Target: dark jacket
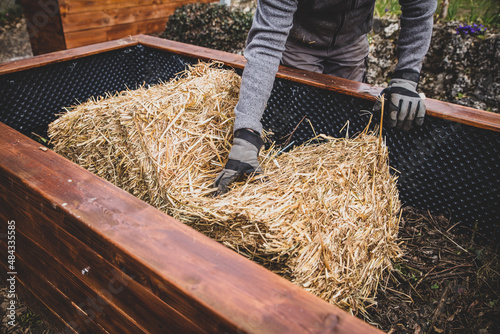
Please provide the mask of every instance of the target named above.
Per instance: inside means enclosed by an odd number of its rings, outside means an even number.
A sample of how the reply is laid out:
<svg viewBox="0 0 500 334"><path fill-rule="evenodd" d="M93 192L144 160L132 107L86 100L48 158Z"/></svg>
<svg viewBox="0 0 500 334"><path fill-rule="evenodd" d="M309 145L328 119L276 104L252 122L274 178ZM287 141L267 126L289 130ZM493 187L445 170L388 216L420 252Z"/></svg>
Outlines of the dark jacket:
<svg viewBox="0 0 500 334"><path fill-rule="evenodd" d="M333 0L329 1L313 0L299 0L296 11L293 18L293 25L288 37L294 40L316 48L327 48L344 45L357 38L368 33L371 29L372 25L375 1L371 0Z"/></svg>

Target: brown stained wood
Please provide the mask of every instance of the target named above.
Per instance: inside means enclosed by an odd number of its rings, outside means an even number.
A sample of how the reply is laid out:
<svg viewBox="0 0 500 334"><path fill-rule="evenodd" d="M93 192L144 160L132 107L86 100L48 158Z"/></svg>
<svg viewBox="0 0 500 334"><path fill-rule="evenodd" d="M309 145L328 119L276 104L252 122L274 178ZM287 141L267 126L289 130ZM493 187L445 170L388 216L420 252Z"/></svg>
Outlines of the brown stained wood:
<svg viewBox="0 0 500 334"><path fill-rule="evenodd" d="M58 314L47 306L37 295L33 294L30 290L18 277L16 280L16 294L20 301L26 305L29 305L29 309L43 319L46 324L54 331L57 333L76 333L69 324L64 321ZM4 282L10 275L5 274L9 271L5 263L0 263L0 277ZM5 245L0 242L0 247L6 247Z"/></svg>
<svg viewBox="0 0 500 334"><path fill-rule="evenodd" d="M349 80L312 72L280 66L276 77L289 80L351 96L375 102L377 96L382 90L382 88ZM481 128L500 132L500 114L490 112L431 99L426 99L427 114L434 117L445 119ZM153 48L159 49L204 60L219 60L230 66L237 68L244 68L246 61L243 56L236 55L224 52L168 40L156 37L144 35L138 35L137 37L140 44Z"/></svg>
<svg viewBox="0 0 500 334"><path fill-rule="evenodd" d="M62 15L91 12L94 11L103 11L112 9L123 8L135 7L143 5L149 5L175 2L171 0L59 0L59 4Z"/></svg>
<svg viewBox="0 0 500 334"><path fill-rule="evenodd" d="M127 38L54 53L8 63L0 64L0 75L30 68L82 57L133 45L139 44L149 47L203 60L215 60L223 62L227 65L237 68L244 68L246 62L243 56L173 41L146 35L137 35ZM374 102L376 97L381 92L382 88L335 77L281 66L277 76L281 78L306 84L312 86L368 100ZM500 131L500 114L485 111L427 98L426 103L428 115L498 132Z"/></svg>
<svg viewBox="0 0 500 334"><path fill-rule="evenodd" d="M151 5L155 4L158 5L168 3L176 3L178 7L186 3L197 2L219 2L216 0L200 0L196 1L192 0L191 1L181 0L93 0L59 0L60 9L63 16L64 15L70 13L72 14L77 13L82 13L94 11L102 11L119 8L138 7L136 6Z"/></svg>
<svg viewBox="0 0 500 334"><path fill-rule="evenodd" d="M433 99L427 99L425 102L427 109L427 114L431 116L472 126L485 129L500 132L500 114L481 110L455 104L440 101Z"/></svg>
<svg viewBox="0 0 500 334"><path fill-rule="evenodd" d="M205 311L197 321L202 321L226 328L258 333L322 332L327 333L381 333L377 329L293 285L289 282L184 225L52 152L39 150L39 144L19 134L5 125L0 124L0 158L4 187L16 180L37 199L32 207L36 207L41 198L66 217L59 223L60 227L80 240L106 259L119 257L123 263L140 272L149 280L153 291L164 300L170 296L187 300L180 313L184 313L196 309ZM30 215L41 216L41 209Z"/></svg>
<svg viewBox="0 0 500 334"><path fill-rule="evenodd" d="M140 318L133 313L134 318L124 312L111 301L105 298L112 294L107 285L101 286L94 290L81 280L82 275L81 270L87 267L81 267L80 272L76 273L70 273L66 267L72 263L61 263L45 251L41 246L24 235L24 229L18 228L16 235L16 242L19 246L16 255L16 261L19 268L19 276L23 277L25 270L30 270L37 276L53 285L86 313L89 319L103 327L106 331L125 333L146 333L147 331L136 323ZM62 250L54 254L54 256L61 256Z"/></svg>
<svg viewBox="0 0 500 334"><path fill-rule="evenodd" d="M90 290L82 289L82 284L71 275L68 275L63 267L58 267L56 271L51 262L47 260L41 248L23 238L21 233L17 233L17 240L21 250L17 255L16 260L16 264L18 268L18 278L31 284L34 279L38 279L50 285L69 301L82 311L79 315L82 321L78 323L65 312L60 310L62 305L57 305L55 309L57 313L64 317L69 322L73 321L78 324L81 329L89 327L88 331L102 333L106 332L133 333L146 333L143 329L135 325L132 321L116 310L112 310L112 305L106 304L94 293ZM42 252L36 256L33 251ZM34 293L39 293L35 289Z"/></svg>
<svg viewBox="0 0 500 334"><path fill-rule="evenodd" d="M123 33L119 38L127 36L127 25L134 25L139 26L142 21L161 20L163 23L163 31L168 18L174 11L177 7L178 3L165 3L167 4L141 6L133 7L112 9L104 11L100 11L63 15L61 19L64 27L65 34L68 40L71 40L69 33L74 32L87 32L92 29L111 27L115 27L115 30L119 30L116 26L120 26ZM139 31L134 34L141 33L151 33L151 31Z"/></svg>
<svg viewBox="0 0 500 334"><path fill-rule="evenodd" d="M239 55L198 46L147 35L137 35L135 36L140 44L155 49L162 50L185 56L197 58L206 61L219 61L235 68L243 69L246 63L245 57Z"/></svg>
<svg viewBox="0 0 500 334"><path fill-rule="evenodd" d="M67 49L60 15L58 7L53 5L57 2L48 2L36 0L22 0L23 11L26 22L32 50L33 54L37 55L54 51Z"/></svg>
<svg viewBox="0 0 500 334"><path fill-rule="evenodd" d="M101 291L101 298L112 297L112 303L118 305L128 314L139 321L153 333L201 333L206 331L212 333L236 333L236 328L217 321L217 315L201 306L189 296L179 294L177 290L161 279L156 279L152 286L150 270L141 263L137 263L107 244L103 246L106 250L105 258L90 248L94 246L93 237L89 237L87 244L83 243L60 227L67 224L73 228L78 224L52 203L47 203L45 198L39 194L24 189L22 180L3 180L4 173L0 167L0 218L15 217L18 233L27 234L39 241L47 251L54 255L74 276L78 276L83 268L90 267L93 272L83 278L96 292ZM150 291L156 285L167 292L159 292L165 303ZM117 267L108 264L107 259L115 263ZM105 291L119 292L111 296ZM124 274L122 270L126 271L128 275ZM23 203L22 207L17 203Z"/></svg>
<svg viewBox="0 0 500 334"><path fill-rule="evenodd" d="M150 20L137 22L129 24L109 26L105 27L81 31L69 32L66 35L67 44L68 48L73 48L93 44L104 41L110 41L144 32L147 33L151 33L164 30L167 19L164 18Z"/></svg>
<svg viewBox="0 0 500 334"><path fill-rule="evenodd" d="M106 0L102 1L60 0L22 0L23 7L33 52L36 55L122 38L139 33L146 34L160 32L164 30L166 22L176 8L188 3L197 2L193 0ZM97 31L96 35L85 38L85 34L90 35ZM200 2L215 2L208 0L203 0Z"/></svg>
<svg viewBox="0 0 500 334"><path fill-rule="evenodd" d="M60 62L72 60L105 52L128 47L133 46L138 44L137 38L133 37L129 37L127 38L121 39L90 45L68 50L58 51L29 58L0 64L0 75L6 74L29 69L48 65Z"/></svg>
<svg viewBox="0 0 500 334"><path fill-rule="evenodd" d="M66 44L64 41L64 36L59 32L55 32L53 33L43 33L39 34L33 39L31 39L31 47L34 56L44 54L66 49Z"/></svg>
<svg viewBox="0 0 500 334"><path fill-rule="evenodd" d="M57 287L40 276L32 270L30 266L25 263L21 257L17 256L16 259L16 269L17 267L16 283L21 285L20 289L28 289L30 293L36 296L48 308L57 314L61 318L74 330L78 332L89 333L108 333L104 329L89 318L85 312L60 291ZM5 259L7 255L5 242L0 242L0 256ZM21 245L16 246L21 248Z"/></svg>
<svg viewBox="0 0 500 334"><path fill-rule="evenodd" d="M119 267L115 266L79 240L59 227L60 222L65 216L50 206L41 206L43 202L39 199L41 215L35 216L31 213L38 210L27 201L21 212L10 204L20 202L24 198L23 194L11 190L23 187L14 182L10 189L0 188L0 201L4 211L12 212L10 217L16 216L17 228L20 233L19 244L25 245L18 250L21 256L28 252L28 263L35 261L43 264L41 268L37 265L38 271L46 267L48 272L66 272L69 277L68 281L60 280L56 285L69 296L73 292L66 293L66 288L71 290L78 288L79 293L87 295L86 303L97 311L107 306L114 306L109 312L114 315L117 309L125 313L146 330L152 333L199 333L203 332L202 328L176 311L176 305L172 306L164 302L137 282L144 282L148 285L147 279L142 272L138 271L131 274L132 278L120 270L127 264L120 261L115 261ZM82 275L81 270L90 266L88 275ZM198 319L200 315L194 313L189 315L191 319ZM6 219L0 211L0 219ZM112 316L118 320L120 314ZM180 300L179 303L183 303L187 300ZM27 243L30 248L26 251ZM71 300L78 299L78 295ZM9 196L3 195L9 193Z"/></svg>

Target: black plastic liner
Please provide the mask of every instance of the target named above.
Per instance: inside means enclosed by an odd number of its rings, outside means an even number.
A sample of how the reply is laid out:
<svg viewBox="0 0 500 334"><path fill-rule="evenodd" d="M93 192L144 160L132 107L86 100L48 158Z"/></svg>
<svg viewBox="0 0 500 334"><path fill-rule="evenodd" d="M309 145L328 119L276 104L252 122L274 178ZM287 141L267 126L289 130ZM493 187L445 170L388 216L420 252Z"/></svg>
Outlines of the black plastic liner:
<svg viewBox="0 0 500 334"><path fill-rule="evenodd" d="M399 174L398 186L402 203L416 208L428 210L434 214L442 214L493 240L499 240L500 200L500 133L427 116L423 127L406 132L384 127L384 135L390 151L390 164ZM198 60L138 45L127 48L62 62L0 76L0 121L28 136L34 133L46 137L47 127L65 108L90 98L168 80ZM273 139L286 148L298 145L320 134L338 137L352 136L361 131L370 123L372 127L380 122L379 116L369 113L373 103L369 101L277 78L262 121L265 128L273 133Z"/></svg>

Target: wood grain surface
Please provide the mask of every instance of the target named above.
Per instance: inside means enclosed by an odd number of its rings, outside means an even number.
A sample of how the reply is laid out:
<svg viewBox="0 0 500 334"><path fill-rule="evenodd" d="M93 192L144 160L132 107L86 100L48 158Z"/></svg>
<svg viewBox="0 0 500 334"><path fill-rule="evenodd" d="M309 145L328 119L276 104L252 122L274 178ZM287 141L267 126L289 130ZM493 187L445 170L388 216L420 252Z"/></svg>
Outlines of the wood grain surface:
<svg viewBox="0 0 500 334"><path fill-rule="evenodd" d="M151 32L162 31L165 27L167 20L166 18L156 18L158 19L145 20L123 24L105 26L87 30L78 30L65 33L67 48L73 48L85 45L92 45L97 42L102 41L110 41L119 39L125 36L130 36L147 31Z"/></svg>
<svg viewBox="0 0 500 334"><path fill-rule="evenodd" d="M157 19L161 19L164 25L158 31L163 31L168 18L174 11L177 7L178 3L167 2L169 3L154 5L145 5L133 7L122 7L114 9L94 11L79 13L75 13L62 15L62 19L65 34L77 31L87 31L99 28L117 26L115 30L119 30L120 26L126 27L130 24L136 24L144 21L148 21ZM127 35L122 35L122 37Z"/></svg>
<svg viewBox="0 0 500 334"><path fill-rule="evenodd" d="M22 0L23 11L31 44L32 51L34 55L38 55L61 50L67 49L61 18L59 14L58 8L53 5L58 3L53 0L48 7L46 4L50 1L30 0Z"/></svg>
<svg viewBox="0 0 500 334"><path fill-rule="evenodd" d="M218 2L214 0L104 0L100 1L86 0L22 0L23 8L30 35L30 40L34 54L36 55L98 43L118 39L137 34L145 34L158 33L163 31L170 16L174 13L175 9L189 3L198 2L204 3L209 2Z"/></svg>
<svg viewBox="0 0 500 334"><path fill-rule="evenodd" d="M52 64L71 60L89 56L105 52L132 46L138 44L138 39L135 37L127 37L129 38L120 39L71 49L67 50L57 51L20 60L2 63L0 63L0 76L2 75L20 71L27 70Z"/></svg>

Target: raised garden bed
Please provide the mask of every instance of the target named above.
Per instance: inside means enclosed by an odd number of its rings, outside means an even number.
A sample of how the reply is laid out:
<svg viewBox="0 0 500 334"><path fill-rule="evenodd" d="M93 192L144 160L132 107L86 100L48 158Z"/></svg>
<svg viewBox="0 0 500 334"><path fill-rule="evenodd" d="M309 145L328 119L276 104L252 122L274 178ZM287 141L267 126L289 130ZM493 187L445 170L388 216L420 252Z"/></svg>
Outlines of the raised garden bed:
<svg viewBox="0 0 500 334"><path fill-rule="evenodd" d="M146 34L162 32L169 17L177 7L193 2L193 0L125 0L121 1L111 0L90 1L86 0L65 0L53 1L23 0L23 8L33 52L35 55L113 40L141 33ZM202 0L198 2L214 2L214 0Z"/></svg>
<svg viewBox="0 0 500 334"><path fill-rule="evenodd" d="M152 332L238 332L296 332L305 328L326 332L377 332L374 328L328 304L185 226L55 154L27 137L34 133L44 137L48 125L64 107L94 96L169 79L197 60L218 60L240 71L244 65L243 57L145 36L136 36L128 39L45 55L0 66L0 109L1 133L0 214L5 221L16 221L19 290L34 296L53 312L60 326L96 332L105 330L127 332L142 330ZM399 186L402 202L435 212L448 212L468 226L475 226L487 238L498 239L499 159L500 115L428 99L429 116L423 128L407 133L384 129L391 154L391 165L402 173ZM340 131L348 120L351 134L362 130L371 116L361 110L369 109L380 89L372 86L281 67L263 122L280 138L296 130L290 141L302 142L313 135L311 127L297 125L306 114L318 132L344 137L346 130ZM7 249L2 239L2 253Z"/></svg>

